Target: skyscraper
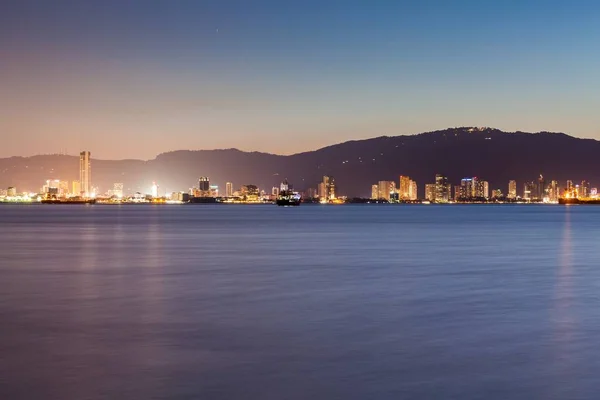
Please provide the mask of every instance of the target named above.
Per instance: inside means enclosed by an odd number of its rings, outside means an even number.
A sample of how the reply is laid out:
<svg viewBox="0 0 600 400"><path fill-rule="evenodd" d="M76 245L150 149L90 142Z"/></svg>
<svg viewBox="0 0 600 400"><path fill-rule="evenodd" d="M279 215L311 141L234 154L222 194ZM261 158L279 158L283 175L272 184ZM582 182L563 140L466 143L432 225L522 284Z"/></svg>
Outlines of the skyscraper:
<svg viewBox="0 0 600 400"><path fill-rule="evenodd" d="M233 197L233 184L230 182L226 182L226 197Z"/></svg>
<svg viewBox="0 0 600 400"><path fill-rule="evenodd" d="M550 202L558 202L560 195L560 189L558 183L558 181L554 180L552 180L549 185L548 188L548 197Z"/></svg>
<svg viewBox="0 0 600 400"><path fill-rule="evenodd" d="M374 185L372 185L371 192L371 199L376 200L380 199L379 198L378 185L376 184Z"/></svg>
<svg viewBox="0 0 600 400"><path fill-rule="evenodd" d="M399 179L399 200L410 200L410 191L411 183L410 177L406 176L400 176Z"/></svg>
<svg viewBox="0 0 600 400"><path fill-rule="evenodd" d="M336 198L336 188L335 181L334 177L330 176L323 176L322 182L318 185L319 197L323 200L327 199L328 200L332 200Z"/></svg>
<svg viewBox="0 0 600 400"><path fill-rule="evenodd" d="M157 186L156 182L153 182L151 189L151 194L153 198L158 198L158 184Z"/></svg>
<svg viewBox="0 0 600 400"><path fill-rule="evenodd" d="M71 194L74 196L80 196L81 194L81 186L80 181L75 180L75 181L72 182L72 189Z"/></svg>
<svg viewBox="0 0 600 400"><path fill-rule="evenodd" d="M418 199L418 189L416 181L410 180L409 193L409 200L413 201Z"/></svg>
<svg viewBox="0 0 600 400"><path fill-rule="evenodd" d="M590 184L588 181L584 180L581 183L580 187L579 196L580 197L586 198L590 196Z"/></svg>
<svg viewBox="0 0 600 400"><path fill-rule="evenodd" d="M510 180L508 186L508 199L516 199L517 197L517 184L515 180Z"/></svg>
<svg viewBox="0 0 600 400"><path fill-rule="evenodd" d="M378 198L390 201L392 192L395 191L395 182L391 181L379 181L378 185Z"/></svg>
<svg viewBox="0 0 600 400"><path fill-rule="evenodd" d="M450 200L451 196L451 188L448 182L448 178L438 173L435 178L435 201L438 203L446 203Z"/></svg>
<svg viewBox="0 0 600 400"><path fill-rule="evenodd" d="M426 184L425 187L425 199L431 202L434 202L436 198L436 184Z"/></svg>
<svg viewBox="0 0 600 400"><path fill-rule="evenodd" d="M80 186L81 194L85 197L90 197L92 193L91 178L91 153L88 151L82 151L80 154L80 164L79 162L80 170Z"/></svg>
<svg viewBox="0 0 600 400"><path fill-rule="evenodd" d="M199 180L199 185L198 187L200 191L209 192L210 190L210 181L209 177L200 177Z"/></svg>

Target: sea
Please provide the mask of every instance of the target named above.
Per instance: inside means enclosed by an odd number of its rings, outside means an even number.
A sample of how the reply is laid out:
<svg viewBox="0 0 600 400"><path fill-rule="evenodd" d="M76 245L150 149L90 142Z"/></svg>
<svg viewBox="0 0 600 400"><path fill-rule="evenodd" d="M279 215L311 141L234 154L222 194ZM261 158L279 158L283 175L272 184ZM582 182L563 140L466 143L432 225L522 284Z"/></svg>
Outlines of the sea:
<svg viewBox="0 0 600 400"><path fill-rule="evenodd" d="M0 205L0 399L541 399L598 399L600 390L600 207L545 205L308 205L293 207L259 205Z"/></svg>

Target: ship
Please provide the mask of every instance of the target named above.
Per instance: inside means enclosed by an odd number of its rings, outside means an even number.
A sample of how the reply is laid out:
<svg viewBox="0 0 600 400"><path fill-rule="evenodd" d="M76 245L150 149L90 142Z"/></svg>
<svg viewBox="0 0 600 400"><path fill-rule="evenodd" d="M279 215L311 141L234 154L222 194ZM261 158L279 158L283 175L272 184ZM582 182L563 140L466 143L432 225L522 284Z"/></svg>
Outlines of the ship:
<svg viewBox="0 0 600 400"><path fill-rule="evenodd" d="M80 198L66 199L62 199L51 198L47 199L42 199L41 202L43 204L72 204L70 205L79 204L94 204L96 203L96 199L84 199Z"/></svg>
<svg viewBox="0 0 600 400"><path fill-rule="evenodd" d="M286 178L281 184L280 190L275 203L279 206L299 206L301 202L301 197L298 193L293 191Z"/></svg>
<svg viewBox="0 0 600 400"><path fill-rule="evenodd" d="M566 205L578 204L585 205L600 205L600 199L598 198L580 198L573 197L569 198L559 198L559 204Z"/></svg>

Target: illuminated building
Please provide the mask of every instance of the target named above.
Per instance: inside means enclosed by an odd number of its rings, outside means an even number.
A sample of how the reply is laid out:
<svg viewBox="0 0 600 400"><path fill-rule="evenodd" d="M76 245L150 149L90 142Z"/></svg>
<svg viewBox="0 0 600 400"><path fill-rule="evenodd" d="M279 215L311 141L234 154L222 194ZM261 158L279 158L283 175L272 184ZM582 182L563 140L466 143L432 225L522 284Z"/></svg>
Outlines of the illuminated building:
<svg viewBox="0 0 600 400"><path fill-rule="evenodd" d="M113 189L112 194L118 198L120 198L119 199L123 197L123 187L124 187L123 183L114 183L113 185Z"/></svg>
<svg viewBox="0 0 600 400"><path fill-rule="evenodd" d="M537 185L535 182L531 181L532 182L526 182L524 185L523 195L523 199L529 200L533 200L537 189Z"/></svg>
<svg viewBox="0 0 600 400"><path fill-rule="evenodd" d="M7 192L7 197L16 197L17 195L17 191L15 187L8 187Z"/></svg>
<svg viewBox="0 0 600 400"><path fill-rule="evenodd" d="M314 188L307 188L305 192L305 197L311 199L316 198L318 195L318 193L316 189Z"/></svg>
<svg viewBox="0 0 600 400"><path fill-rule="evenodd" d="M280 190L281 192L285 192L289 190L290 189L289 185L290 186L287 179L285 179L281 182L280 186Z"/></svg>
<svg viewBox="0 0 600 400"><path fill-rule="evenodd" d="M92 193L91 170L91 153L88 151L82 151L80 154L79 170L80 172L80 189L83 197L91 197Z"/></svg>
<svg viewBox="0 0 600 400"><path fill-rule="evenodd" d="M473 178L462 178L459 192L458 199L463 201L472 199L474 196L475 188L474 188L476 182L473 182Z"/></svg>
<svg viewBox="0 0 600 400"><path fill-rule="evenodd" d="M59 195L62 197L66 197L69 193L69 186L68 181L59 181L58 186L59 191Z"/></svg>
<svg viewBox="0 0 600 400"><path fill-rule="evenodd" d="M492 190L492 199L499 199L503 197L502 191L499 189L494 189L496 190Z"/></svg>
<svg viewBox="0 0 600 400"><path fill-rule="evenodd" d="M538 177L537 185L535 188L535 193L533 197L537 200L542 200L545 196L545 189L546 189L545 185L545 181L544 177L540 174L539 179Z"/></svg>
<svg viewBox="0 0 600 400"><path fill-rule="evenodd" d="M75 181L72 182L72 189L71 194L74 196L80 196L81 194L81 186L80 181L75 180Z"/></svg>
<svg viewBox="0 0 600 400"><path fill-rule="evenodd" d="M399 179L399 199L402 200L410 200L410 190L411 182L410 177L406 176L400 176Z"/></svg>
<svg viewBox="0 0 600 400"><path fill-rule="evenodd" d="M416 181L411 180L410 182L409 191L409 200L413 201L418 199L418 189Z"/></svg>
<svg viewBox="0 0 600 400"><path fill-rule="evenodd" d="M336 188L335 181L334 177L330 176L323 176L323 180L318 186L318 192L319 198L323 201L336 199Z"/></svg>
<svg viewBox="0 0 600 400"><path fill-rule="evenodd" d="M226 185L226 197L233 197L233 184L231 182L227 182Z"/></svg>
<svg viewBox="0 0 600 400"><path fill-rule="evenodd" d="M508 199L516 199L517 197L517 184L515 180L510 180L508 186Z"/></svg>
<svg viewBox="0 0 600 400"><path fill-rule="evenodd" d="M566 192L567 197L571 197L571 198L575 197L574 194L574 188L573 183L571 180L567 180L566 185L565 194Z"/></svg>
<svg viewBox="0 0 600 400"><path fill-rule="evenodd" d="M209 186L209 190L210 196L208 197L212 197L215 198L219 196L219 192L218 185L211 185Z"/></svg>
<svg viewBox="0 0 600 400"><path fill-rule="evenodd" d="M489 198L489 182L485 181L480 181L480 185L482 189L481 196L477 196L480 197L487 199Z"/></svg>
<svg viewBox="0 0 600 400"><path fill-rule="evenodd" d="M158 186L154 181L151 188L151 194L152 198L157 198L158 196Z"/></svg>
<svg viewBox="0 0 600 400"><path fill-rule="evenodd" d="M590 197L595 198L597 198L598 194L598 189L596 188L591 188L590 191Z"/></svg>
<svg viewBox="0 0 600 400"><path fill-rule="evenodd" d="M274 196L278 196L280 191L280 188L276 187L272 187L272 191L271 195Z"/></svg>
<svg viewBox="0 0 600 400"><path fill-rule="evenodd" d="M438 173L435 178L435 202L440 203L446 203L450 200L451 196L451 186L448 182L448 178Z"/></svg>
<svg viewBox="0 0 600 400"><path fill-rule="evenodd" d="M558 202L560 195L560 189L557 181L556 180L552 180L548 186L547 190L548 198L550 202Z"/></svg>
<svg viewBox="0 0 600 400"><path fill-rule="evenodd" d="M579 193L579 197L586 198L590 196L590 184L588 181L584 180L581 183Z"/></svg>
<svg viewBox="0 0 600 400"><path fill-rule="evenodd" d="M380 199L379 198L379 192L378 185L376 184L371 186L371 199L376 200Z"/></svg>
<svg viewBox="0 0 600 400"><path fill-rule="evenodd" d="M395 182L393 181L379 181L378 185L378 199L381 199L389 201L391 200L391 196L394 191L395 193Z"/></svg>
<svg viewBox="0 0 600 400"><path fill-rule="evenodd" d="M436 198L436 184L426 184L425 187L425 199L431 202L434 202Z"/></svg>

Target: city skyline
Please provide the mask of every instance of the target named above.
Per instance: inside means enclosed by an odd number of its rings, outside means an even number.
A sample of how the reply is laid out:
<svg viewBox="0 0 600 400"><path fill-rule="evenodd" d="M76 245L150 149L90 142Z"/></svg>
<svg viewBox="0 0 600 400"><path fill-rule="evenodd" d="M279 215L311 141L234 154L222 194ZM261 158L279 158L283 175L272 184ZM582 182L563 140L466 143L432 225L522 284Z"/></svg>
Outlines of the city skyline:
<svg viewBox="0 0 600 400"><path fill-rule="evenodd" d="M0 49L3 59L0 130L12 138L0 150L0 157L37 154L89 148L101 159L148 159L166 150L232 148L289 155L347 140L428 131L448 126L495 126L504 130L568 132L583 138L600 138L596 71L600 65L596 44L600 38L600 5L596 2L526 1L514 3L467 1L379 1L374 4L362 1L326 2L310 0L298 3L263 1L251 5L242 1L129 2L126 7L119 1L83 2L5 1L0 14Z"/></svg>

